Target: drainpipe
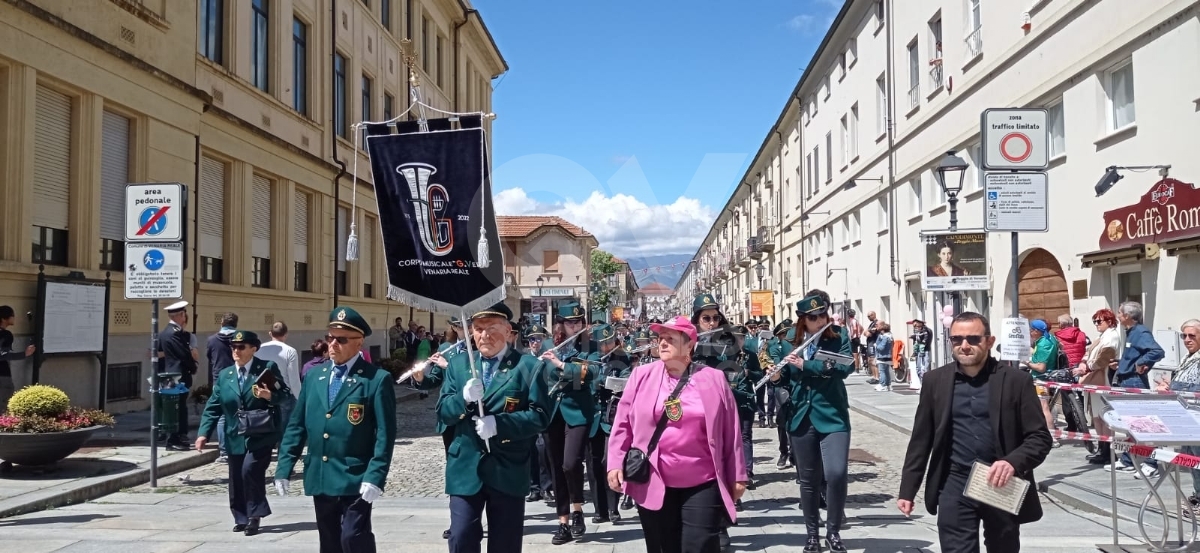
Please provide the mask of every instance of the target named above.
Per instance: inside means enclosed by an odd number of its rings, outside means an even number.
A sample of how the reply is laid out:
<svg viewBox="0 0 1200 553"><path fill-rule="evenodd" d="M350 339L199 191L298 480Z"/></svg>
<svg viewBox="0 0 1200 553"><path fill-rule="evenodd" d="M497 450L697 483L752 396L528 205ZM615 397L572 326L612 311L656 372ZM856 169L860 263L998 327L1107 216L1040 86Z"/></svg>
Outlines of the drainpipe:
<svg viewBox="0 0 1200 553"><path fill-rule="evenodd" d="M804 294L808 289L807 284L807 259L803 255L797 271L800 273L801 283L799 294ZM803 97L798 89L795 98L798 104L798 110L797 125L798 129L803 127L804 106ZM807 192L803 185L803 179L798 179L801 185L801 189L798 197L799 210L802 216L804 214L807 196ZM805 145L804 136L803 132L798 130L798 153L800 161L804 159ZM802 252L806 240L803 221L796 221L800 225L801 243L800 247ZM808 169L802 167L802 173ZM789 305L789 313L791 309Z"/></svg>
<svg viewBox="0 0 1200 553"><path fill-rule="evenodd" d="M785 260L780 254L783 242L782 221L781 215L784 195L783 190L784 179L782 175L783 167L783 146L782 129L776 128L778 161L776 175L776 211L775 225L779 230L779 235L772 254L778 266L778 271L773 273L775 283L779 283L780 300L783 296L783 279ZM779 320L778 314L773 313L772 321ZM774 235L776 229L772 228L770 232Z"/></svg>
<svg viewBox="0 0 1200 553"><path fill-rule="evenodd" d="M199 199L201 156L201 144L199 134L194 134L194 184L192 192L192 206L190 210L193 218L190 240L193 246L192 265L193 282L192 307L192 313L195 314L198 300L198 291L201 273L199 247L200 242L199 231ZM196 334L199 317L192 317L192 324L191 333ZM209 110L210 104L206 103L202 109L202 114Z"/></svg>
<svg viewBox="0 0 1200 553"><path fill-rule="evenodd" d="M337 129L335 127L337 104L335 65L335 58L337 54L336 44L338 23L337 18L338 13L337 0L332 0L330 21L331 25L331 77L330 102L331 110L330 115L331 141L332 159L339 167L339 171L333 179L333 194L335 202L334 218L335 228L333 233L334 253L332 264L333 275L332 308L337 308L339 297L336 279L340 248L337 231L340 227L340 180L347 175L346 163L338 157ZM357 156L357 151L352 154ZM357 182L351 185L356 186Z"/></svg>
<svg viewBox="0 0 1200 553"><path fill-rule="evenodd" d="M887 0L885 10L887 63L886 68L886 86L889 91L887 110L886 128L888 143L888 169L886 198L888 198L889 216L889 223L890 275L894 285L901 286L897 255L899 236L896 196L895 191L895 127L894 122L896 99L896 89L894 75L893 40L893 0Z"/></svg>
<svg viewBox="0 0 1200 553"><path fill-rule="evenodd" d="M468 22L471 15L478 14L478 10L472 8L468 9L464 9L462 21L455 24L453 31L454 51L454 68L453 73L454 77L453 90L453 107L452 111L459 112L459 84L461 75L459 70L460 50L460 29Z"/></svg>

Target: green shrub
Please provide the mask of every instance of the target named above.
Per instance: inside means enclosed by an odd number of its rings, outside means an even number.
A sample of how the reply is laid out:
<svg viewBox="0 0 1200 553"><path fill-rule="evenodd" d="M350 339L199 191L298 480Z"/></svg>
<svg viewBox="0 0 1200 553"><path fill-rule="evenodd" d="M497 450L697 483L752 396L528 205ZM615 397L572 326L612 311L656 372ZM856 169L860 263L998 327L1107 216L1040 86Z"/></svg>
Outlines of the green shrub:
<svg viewBox="0 0 1200 553"><path fill-rule="evenodd" d="M57 388L45 385L32 385L24 388L14 394L7 405L9 414L18 417L28 417L33 416L54 418L66 413L70 405L70 399L64 392Z"/></svg>

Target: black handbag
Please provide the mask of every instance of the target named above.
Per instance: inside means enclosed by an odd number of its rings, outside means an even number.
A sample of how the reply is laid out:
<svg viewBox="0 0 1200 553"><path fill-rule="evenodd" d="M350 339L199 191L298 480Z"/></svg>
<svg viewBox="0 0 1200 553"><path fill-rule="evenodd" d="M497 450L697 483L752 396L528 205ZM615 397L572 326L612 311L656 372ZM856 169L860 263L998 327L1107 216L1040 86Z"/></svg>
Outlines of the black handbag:
<svg viewBox="0 0 1200 553"><path fill-rule="evenodd" d="M242 397L239 392L239 408L236 414L237 422L237 434L244 436L255 436L268 435L276 432L276 424L273 416L274 408L272 407L265 409L254 409L246 410L242 404Z"/></svg>
<svg viewBox="0 0 1200 553"><path fill-rule="evenodd" d="M668 421L666 410L665 409L658 422L654 433L645 451L632 446L626 453L623 462L624 479L629 482L640 483L648 482L650 475L650 465L649 458L655 449ZM682 376L667 400L669 402L677 399L690 377L692 372L691 367Z"/></svg>

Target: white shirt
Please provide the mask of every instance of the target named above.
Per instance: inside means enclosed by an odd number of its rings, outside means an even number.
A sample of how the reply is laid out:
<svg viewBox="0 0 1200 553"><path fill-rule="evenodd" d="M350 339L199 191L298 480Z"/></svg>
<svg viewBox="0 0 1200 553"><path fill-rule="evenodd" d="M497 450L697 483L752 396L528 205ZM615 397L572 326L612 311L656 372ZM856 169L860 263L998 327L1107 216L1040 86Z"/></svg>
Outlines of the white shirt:
<svg viewBox="0 0 1200 553"><path fill-rule="evenodd" d="M283 375L285 382L295 397L299 398L301 387L299 357L296 349L283 342L276 340L272 340L263 344L256 353L254 357L267 361L275 362Z"/></svg>
<svg viewBox="0 0 1200 553"><path fill-rule="evenodd" d="M1111 327L1104 331L1094 344L1088 354L1087 359L1089 367L1097 361L1102 350L1108 348L1119 354L1121 351L1121 339L1118 331L1116 327ZM1092 370L1099 370L1103 368L1092 367Z"/></svg>

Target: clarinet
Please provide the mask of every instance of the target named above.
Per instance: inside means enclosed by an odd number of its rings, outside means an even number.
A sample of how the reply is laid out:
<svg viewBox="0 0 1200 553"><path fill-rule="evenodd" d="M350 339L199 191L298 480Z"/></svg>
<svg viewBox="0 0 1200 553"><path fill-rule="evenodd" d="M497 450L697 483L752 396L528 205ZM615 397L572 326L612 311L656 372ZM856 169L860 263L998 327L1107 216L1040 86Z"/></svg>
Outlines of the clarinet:
<svg viewBox="0 0 1200 553"><path fill-rule="evenodd" d="M788 362L783 360L767 371L763 378L756 383L754 387L756 391L767 383L772 377L781 372ZM829 322L792 351L803 350L824 333L833 323Z"/></svg>

